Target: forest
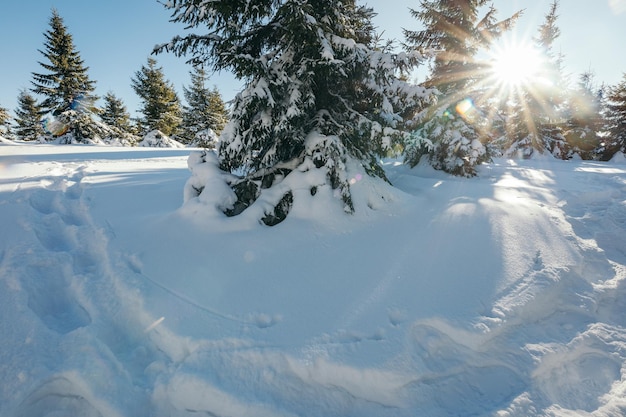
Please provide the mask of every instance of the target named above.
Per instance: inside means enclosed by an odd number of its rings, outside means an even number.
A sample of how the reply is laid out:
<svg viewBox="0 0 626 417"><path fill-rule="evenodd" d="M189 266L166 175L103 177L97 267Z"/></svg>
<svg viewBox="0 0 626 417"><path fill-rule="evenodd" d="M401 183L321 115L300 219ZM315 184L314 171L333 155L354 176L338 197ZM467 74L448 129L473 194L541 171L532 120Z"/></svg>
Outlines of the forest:
<svg viewBox="0 0 626 417"><path fill-rule="evenodd" d="M99 107L94 84L61 16L53 9L42 52L41 72L32 73L32 88L21 92L13 115L1 107L0 122L4 138L45 143L101 143L126 146L169 146L173 143L215 150L220 169L234 176L227 182L237 196L237 204L223 211L229 215L237 215L256 200L264 190L279 184L290 173L311 166L324 172L326 181L341 197L346 212L353 212L346 166L355 163L369 176L386 178L379 161L388 155L400 156L411 168L422 161L450 174L469 177L476 175L476 166L500 156L526 158L547 153L559 159L608 160L626 148L626 78L616 85L598 84L590 70L573 80L563 74L563 56L552 47L561 34L558 24L559 0L553 1L533 39L534 44L498 53L494 43L515 25L522 11L500 20L493 5L481 0L458 2L422 1L419 8L410 10L419 30L404 29L403 42L383 41L373 25L374 10L351 1L332 2L321 0L304 2L244 1L223 4L191 1L171 1L163 5L172 12L171 22L184 24L188 29L208 28L208 33L187 33L155 47L153 54L131 80L133 89L142 102L136 118L132 118L122 100L108 91ZM161 53L172 53L189 62L191 82L185 89L183 103L156 60ZM208 71L228 70L245 84L231 103L225 104L217 88L207 88ZM267 221L273 223L283 219L292 203L292 192L286 191L272 201L274 212ZM419 83L413 79L416 68L428 66L427 78Z"/></svg>

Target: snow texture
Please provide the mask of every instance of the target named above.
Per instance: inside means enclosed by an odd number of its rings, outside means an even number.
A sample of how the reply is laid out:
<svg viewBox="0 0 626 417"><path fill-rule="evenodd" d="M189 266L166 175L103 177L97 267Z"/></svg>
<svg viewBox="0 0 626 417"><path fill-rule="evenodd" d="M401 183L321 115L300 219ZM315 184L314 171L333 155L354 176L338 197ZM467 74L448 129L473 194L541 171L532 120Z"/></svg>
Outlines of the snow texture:
<svg viewBox="0 0 626 417"><path fill-rule="evenodd" d="M623 156L607 163L537 159L518 161L502 159L481 166L475 179L452 177L423 164L411 169L390 159L384 167L394 187L352 174L351 190L363 203L372 195L386 195L385 201L369 201L349 216L334 204L331 189L310 195L308 182L286 220L271 229L243 214L227 219L217 208L233 198L211 153L192 153L187 149L130 148L83 145L31 145L2 142L0 146L0 381L0 415L9 417L60 416L116 417L165 416L373 416L499 416L623 416L626 412L626 167ZM208 189L194 191L196 179Z"/></svg>

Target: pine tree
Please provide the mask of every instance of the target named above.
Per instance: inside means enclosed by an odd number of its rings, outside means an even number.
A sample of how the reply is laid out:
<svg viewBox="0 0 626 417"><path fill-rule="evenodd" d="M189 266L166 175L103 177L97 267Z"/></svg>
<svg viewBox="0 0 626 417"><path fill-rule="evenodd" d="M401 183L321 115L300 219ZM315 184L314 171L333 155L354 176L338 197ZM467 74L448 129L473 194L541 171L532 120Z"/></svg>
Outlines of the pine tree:
<svg viewBox="0 0 626 417"><path fill-rule="evenodd" d="M107 135L103 138L105 142L112 144L126 146L135 146L140 139L136 136L137 130L131 123L130 116L122 100L116 96L113 92L108 92L104 97L104 108L101 110L100 117L102 121L102 127L107 130Z"/></svg>
<svg viewBox="0 0 626 417"><path fill-rule="evenodd" d="M191 79L191 84L189 88L183 87L184 96L187 102L187 106L183 106L182 123L182 136L186 138L186 142L193 142L198 139L206 147L211 147L216 144L208 142L220 135L227 121L227 114L226 107L219 92L215 86L212 91L206 88L207 74L202 66L194 66L194 70L190 73Z"/></svg>
<svg viewBox="0 0 626 417"><path fill-rule="evenodd" d="M5 136L3 137L8 138L11 134L11 122L12 118L9 113L8 109L4 108L5 107L0 107L0 136Z"/></svg>
<svg viewBox="0 0 626 417"><path fill-rule="evenodd" d="M15 133L18 139L27 141L36 140L44 136L45 133L42 124L41 115L42 111L35 98L28 91L21 91L18 97L18 106L14 112L16 116L15 119L16 124Z"/></svg>
<svg viewBox="0 0 626 417"><path fill-rule="evenodd" d="M93 94L95 87L95 82L89 79L87 73L88 69L85 65L74 45L72 37L57 11L53 9L50 21L50 28L44 35L46 39L45 51L40 51L49 63L39 62L47 73L33 73L32 92L44 97L40 105L42 115L48 114L44 119L45 132L60 143L90 143L97 142L111 134L110 129L93 118L99 111L95 104L98 97Z"/></svg>
<svg viewBox="0 0 626 417"><path fill-rule="evenodd" d="M553 0L542 24L538 27L538 33L534 40L542 60L540 69L536 75L520 87L518 94L510 108L508 132L509 142L508 148L505 153L509 155L520 155L526 158L530 157L535 151L541 153L548 152L561 159L567 159L570 155L564 134L564 112L568 90L567 81L562 68L563 56L553 51L554 42L560 35L560 30L557 25L559 0Z"/></svg>
<svg viewBox="0 0 626 417"><path fill-rule="evenodd" d="M399 69L415 66L418 54L395 55L376 48L371 9L356 5L354 1L309 0L255 1L253 7L246 1L197 3L191 0L175 0L168 3L173 12L173 21L185 23L189 27L209 27L209 34L180 36L157 49L191 56L190 62L196 64L209 63L215 70L228 69L245 82L246 87L234 100L230 121L222 135L218 151L220 168L231 174L244 172L243 176L226 175L237 199L223 210L229 215L239 214L257 201L266 209L262 221L271 226L283 220L292 206L296 193L290 180L298 175L311 175L310 197L330 189L341 199L345 212L355 211L350 185L349 169L357 169L373 177L385 178L376 157L399 131L403 112L411 113L428 94L425 88L408 85L397 77Z"/></svg>
<svg viewBox="0 0 626 417"><path fill-rule="evenodd" d="M73 43L73 39L58 12L53 8L50 23L50 28L44 35L46 39L45 50L41 52L48 62L38 62L47 72L43 73L33 73L33 92L44 97L41 106L42 113L52 112L57 115L64 111L71 109L82 111L91 110L97 97L92 95L95 89L95 82L90 80L87 74L88 68L84 66L84 62L81 58Z"/></svg>
<svg viewBox="0 0 626 417"><path fill-rule="evenodd" d="M131 133L133 130L130 123L130 115L128 112L126 107L121 99L117 97L114 93L108 92L104 97L104 106L100 115L103 122L110 126L125 132Z"/></svg>
<svg viewBox="0 0 626 417"><path fill-rule="evenodd" d="M602 115L605 87L597 87L594 83L594 76L592 72L586 72L580 75L577 87L570 92L563 114L566 120L563 126L566 143L566 157L570 158L577 154L583 159L595 159L597 150L600 144L604 126L604 119Z"/></svg>
<svg viewBox="0 0 626 417"><path fill-rule="evenodd" d="M598 151L602 160L609 160L618 152L626 153L626 72L621 82L616 85L609 88L607 99L607 126L608 136L601 145Z"/></svg>
<svg viewBox="0 0 626 417"><path fill-rule="evenodd" d="M490 159L484 144L488 122L481 92L489 75L488 64L475 58L481 48L487 48L494 40L511 27L520 15L521 11L506 20L496 21L496 8L490 7L485 16L479 19L479 11L489 0L421 0L421 9L411 9L411 13L425 28L418 31L404 30L408 49L436 50L429 77L424 84L439 90L438 103L428 111L423 121L412 133L411 139L405 144L405 161L414 167L426 154L434 167L456 175L475 176L475 166Z"/></svg>
<svg viewBox="0 0 626 417"><path fill-rule="evenodd" d="M145 134L153 130L159 130L164 134L170 136L176 134L181 123L181 112L179 100L173 85L165 77L162 67L157 67L157 61L153 58L148 58L147 66L142 66L141 70L137 71L132 81L132 87L136 93L142 100L142 105L140 111L143 115L140 121L143 132Z"/></svg>
<svg viewBox="0 0 626 417"><path fill-rule="evenodd" d="M456 94L461 97L469 87L487 78L487 63L475 58L480 49L489 48L492 42L512 27L521 15L521 11L509 18L499 21L495 18L497 11L492 5L483 17L479 18L480 9L488 4L490 0L420 0L421 9L410 9L411 15L423 25L424 29L416 31L404 30L407 46L423 51L436 50L430 74L425 84L435 87L445 96Z"/></svg>

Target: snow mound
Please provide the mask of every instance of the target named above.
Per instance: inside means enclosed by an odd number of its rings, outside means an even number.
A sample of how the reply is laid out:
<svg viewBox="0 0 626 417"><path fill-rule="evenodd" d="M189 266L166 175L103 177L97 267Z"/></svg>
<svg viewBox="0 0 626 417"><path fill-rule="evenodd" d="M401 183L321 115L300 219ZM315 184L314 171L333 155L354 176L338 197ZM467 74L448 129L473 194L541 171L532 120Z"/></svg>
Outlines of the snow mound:
<svg viewBox="0 0 626 417"><path fill-rule="evenodd" d="M189 143L188 147L207 148L211 149L215 148L217 143L219 139L216 133L212 129L208 128L207 129L200 131L196 133L194 139Z"/></svg>
<svg viewBox="0 0 626 417"><path fill-rule="evenodd" d="M611 159L611 162L614 163L626 164L626 154L622 153L624 152L619 151L618 153L617 151Z"/></svg>
<svg viewBox="0 0 626 417"><path fill-rule="evenodd" d="M158 130L153 130L146 134L138 145L138 146L143 147L170 148L184 148L185 146L164 134Z"/></svg>

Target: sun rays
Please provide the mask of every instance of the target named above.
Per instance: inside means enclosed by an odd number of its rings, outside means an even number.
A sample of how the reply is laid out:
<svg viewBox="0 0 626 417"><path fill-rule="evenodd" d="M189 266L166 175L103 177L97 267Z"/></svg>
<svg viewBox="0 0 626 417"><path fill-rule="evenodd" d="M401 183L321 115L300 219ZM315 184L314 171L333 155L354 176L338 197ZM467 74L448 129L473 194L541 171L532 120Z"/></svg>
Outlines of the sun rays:
<svg viewBox="0 0 626 417"><path fill-rule="evenodd" d="M533 43L523 40L502 40L489 46L489 50L476 57L471 61L476 71L471 75L478 82L468 85L467 91L459 91L450 98L456 103L455 109L457 114L485 132L495 132L490 128L499 123L507 133L509 140L515 141L527 136L531 138L536 136L537 130L536 124L538 115L547 115L554 111L550 109L549 97L554 95L555 84L550 75L551 67L550 59Z"/></svg>

